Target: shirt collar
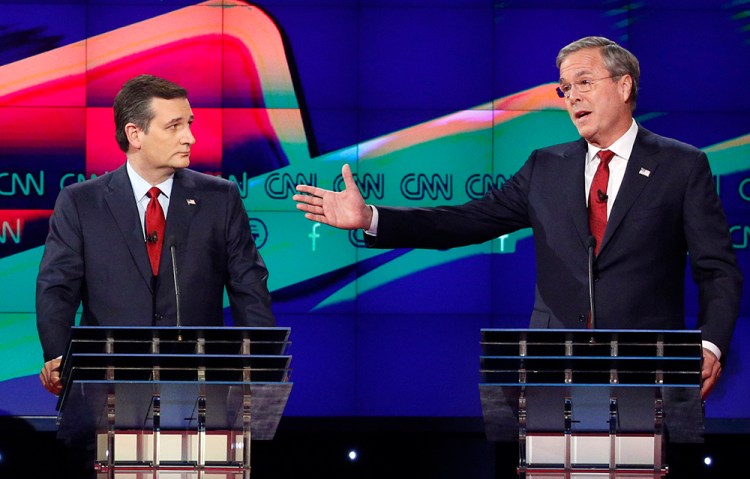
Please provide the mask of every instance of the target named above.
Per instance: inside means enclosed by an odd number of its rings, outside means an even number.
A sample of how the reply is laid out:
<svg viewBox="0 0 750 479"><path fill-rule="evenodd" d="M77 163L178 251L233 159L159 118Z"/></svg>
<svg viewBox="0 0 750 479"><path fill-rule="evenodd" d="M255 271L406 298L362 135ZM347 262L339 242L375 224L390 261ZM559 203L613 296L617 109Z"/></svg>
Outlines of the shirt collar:
<svg viewBox="0 0 750 479"><path fill-rule="evenodd" d="M628 160L632 152L637 134L638 128L636 121L633 118L630 128L618 139L607 148L605 149L612 151L618 157ZM592 161L602 149L588 143L588 162Z"/></svg>
<svg viewBox="0 0 750 479"><path fill-rule="evenodd" d="M149 183L139 175L128 161L126 163L126 167L133 191L136 202L140 201L147 195L148 190L153 186ZM170 199L174 175L170 175L168 179L161 183L156 185L166 197Z"/></svg>

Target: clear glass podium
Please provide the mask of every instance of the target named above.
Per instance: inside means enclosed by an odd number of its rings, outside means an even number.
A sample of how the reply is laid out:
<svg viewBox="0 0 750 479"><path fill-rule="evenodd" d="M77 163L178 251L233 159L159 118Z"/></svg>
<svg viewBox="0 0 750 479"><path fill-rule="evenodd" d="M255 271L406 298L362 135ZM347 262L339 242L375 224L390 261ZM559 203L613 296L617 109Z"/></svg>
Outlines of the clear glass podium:
<svg viewBox="0 0 750 479"><path fill-rule="evenodd" d="M702 351L700 331L483 329L481 333L480 396L487 439L493 441L517 441L519 449L518 476L525 479L658 478L668 475L668 466L665 462L665 446L668 441L687 443L702 442L704 429L703 406L700 397Z"/></svg>
<svg viewBox="0 0 750 479"><path fill-rule="evenodd" d="M132 479L166 477L183 479L194 478L250 478L251 440L269 440L273 438L291 390L289 328L197 327L75 327L62 366L63 392L58 401L58 436L73 441L95 443L97 477Z"/></svg>

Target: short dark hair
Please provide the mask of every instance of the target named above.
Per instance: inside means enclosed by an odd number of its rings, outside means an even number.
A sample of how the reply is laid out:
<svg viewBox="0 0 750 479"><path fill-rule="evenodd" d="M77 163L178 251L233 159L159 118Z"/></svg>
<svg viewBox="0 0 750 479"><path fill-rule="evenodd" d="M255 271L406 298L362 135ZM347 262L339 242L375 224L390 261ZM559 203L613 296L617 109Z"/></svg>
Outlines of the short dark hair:
<svg viewBox="0 0 750 479"><path fill-rule="evenodd" d="M627 74L631 76L633 83L630 96L631 110L634 110L636 105L640 80L640 69L638 59L629 51L615 42L605 37L589 36L575 41L564 47L560 50L556 59L556 65L558 68L568 55L583 49L593 48L600 49L605 67L614 80L619 78Z"/></svg>
<svg viewBox="0 0 750 479"><path fill-rule="evenodd" d="M148 132L148 126L155 115L151 107L152 98L160 98L169 100L179 98L187 98L187 90L168 80L148 74L142 74L127 81L116 96L114 101L115 137L119 147L122 151L127 153L129 146L129 142L125 132L125 126L129 123L135 124L145 132Z"/></svg>

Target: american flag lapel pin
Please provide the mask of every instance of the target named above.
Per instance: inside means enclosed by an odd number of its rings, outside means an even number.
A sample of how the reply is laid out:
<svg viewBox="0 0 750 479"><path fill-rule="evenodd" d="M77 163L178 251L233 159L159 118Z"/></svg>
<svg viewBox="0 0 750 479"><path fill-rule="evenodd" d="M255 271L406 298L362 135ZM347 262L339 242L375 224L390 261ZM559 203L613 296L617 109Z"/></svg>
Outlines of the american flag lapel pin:
<svg viewBox="0 0 750 479"><path fill-rule="evenodd" d="M196 201L193 199L187 199L186 201L188 205L194 205L192 206L196 205Z"/></svg>
<svg viewBox="0 0 750 479"><path fill-rule="evenodd" d="M645 176L645 177L649 177L651 173L650 170L644 169L646 168L641 168L639 172L639 174Z"/></svg>

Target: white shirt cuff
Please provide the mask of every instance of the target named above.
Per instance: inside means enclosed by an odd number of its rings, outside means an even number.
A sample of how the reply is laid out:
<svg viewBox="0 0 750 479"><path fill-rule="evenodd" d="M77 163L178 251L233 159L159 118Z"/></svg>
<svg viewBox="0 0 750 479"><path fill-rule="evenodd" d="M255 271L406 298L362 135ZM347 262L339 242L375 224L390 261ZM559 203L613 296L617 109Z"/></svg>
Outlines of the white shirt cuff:
<svg viewBox="0 0 750 479"><path fill-rule="evenodd" d="M708 341L703 340L702 343L702 347L709 350L714 353L719 360L721 359L721 352L719 348L714 344Z"/></svg>
<svg viewBox="0 0 750 479"><path fill-rule="evenodd" d="M365 233L372 236L377 236L378 218L379 218L378 211L376 207L372 205L368 205L372 212L372 218L370 226L368 229L365 229Z"/></svg>

